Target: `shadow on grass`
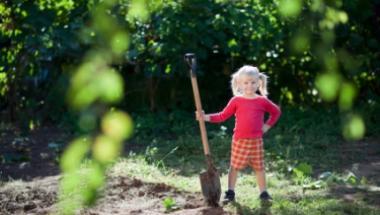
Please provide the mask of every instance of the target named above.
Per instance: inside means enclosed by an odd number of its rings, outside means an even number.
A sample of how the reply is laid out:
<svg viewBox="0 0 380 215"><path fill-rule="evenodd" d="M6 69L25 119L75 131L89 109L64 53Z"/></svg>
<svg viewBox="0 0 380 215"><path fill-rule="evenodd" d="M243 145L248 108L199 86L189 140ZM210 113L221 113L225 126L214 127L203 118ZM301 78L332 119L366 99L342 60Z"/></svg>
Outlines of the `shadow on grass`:
<svg viewBox="0 0 380 215"><path fill-rule="evenodd" d="M329 191L332 196L336 198L340 199L347 203L350 203L358 201L362 201L369 205L380 208L380 191L376 190L371 190L363 188L346 186L344 185L341 185L337 186L331 187Z"/></svg>
<svg viewBox="0 0 380 215"><path fill-rule="evenodd" d="M230 203L236 208L236 210L237 214L248 215L270 215L272 214L271 209L272 204L270 203L261 203L260 207L258 208L253 208L253 209L246 206L242 205L237 202Z"/></svg>
<svg viewBox="0 0 380 215"><path fill-rule="evenodd" d="M178 150L173 150L176 146L159 145L155 146L141 146L137 147L132 144L127 144L123 153L123 157L128 157L131 152L137 155L144 157L148 164L156 166L163 169L171 169L176 171L176 174L187 177L192 175L201 173L207 169L207 162L202 150L202 146L200 142L196 144L188 144L194 146L184 149L178 148ZM226 151L225 156L219 156L215 154L212 155L212 159L220 174L227 174L229 167L229 151Z"/></svg>

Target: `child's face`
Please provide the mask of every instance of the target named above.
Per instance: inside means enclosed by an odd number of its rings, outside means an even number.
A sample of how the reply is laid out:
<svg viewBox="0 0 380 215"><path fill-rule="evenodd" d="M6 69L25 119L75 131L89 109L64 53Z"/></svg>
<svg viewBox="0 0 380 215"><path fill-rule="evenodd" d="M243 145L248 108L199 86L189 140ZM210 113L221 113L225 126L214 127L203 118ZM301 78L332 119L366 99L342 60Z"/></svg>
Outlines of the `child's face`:
<svg viewBox="0 0 380 215"><path fill-rule="evenodd" d="M248 75L244 75L240 77L240 82L239 86L242 92L243 96L254 96L256 93L259 86L258 78L254 76Z"/></svg>

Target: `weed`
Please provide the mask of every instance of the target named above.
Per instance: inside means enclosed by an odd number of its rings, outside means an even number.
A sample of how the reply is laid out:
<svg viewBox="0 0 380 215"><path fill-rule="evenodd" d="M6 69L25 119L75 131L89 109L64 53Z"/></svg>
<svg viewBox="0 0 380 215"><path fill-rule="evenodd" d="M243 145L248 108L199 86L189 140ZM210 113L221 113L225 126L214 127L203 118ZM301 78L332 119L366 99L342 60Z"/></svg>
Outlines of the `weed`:
<svg viewBox="0 0 380 215"><path fill-rule="evenodd" d="M171 197L167 197L162 201L164 202L162 202L165 209L165 212L169 212L173 210L174 209L176 205L176 201Z"/></svg>

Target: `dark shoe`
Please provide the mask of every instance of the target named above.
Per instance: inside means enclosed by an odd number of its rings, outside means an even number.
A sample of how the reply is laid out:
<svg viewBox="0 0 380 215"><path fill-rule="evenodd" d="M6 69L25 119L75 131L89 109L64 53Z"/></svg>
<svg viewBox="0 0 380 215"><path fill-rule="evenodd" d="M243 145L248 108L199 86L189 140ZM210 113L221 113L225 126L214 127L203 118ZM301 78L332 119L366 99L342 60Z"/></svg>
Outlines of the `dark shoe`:
<svg viewBox="0 0 380 215"><path fill-rule="evenodd" d="M265 201L271 201L272 199L272 198L268 193L267 191L263 191L260 195L260 197L259 195L260 200Z"/></svg>
<svg viewBox="0 0 380 215"><path fill-rule="evenodd" d="M232 190L227 190L225 193L224 199L223 202L224 204L228 204L227 203L235 201L235 192Z"/></svg>

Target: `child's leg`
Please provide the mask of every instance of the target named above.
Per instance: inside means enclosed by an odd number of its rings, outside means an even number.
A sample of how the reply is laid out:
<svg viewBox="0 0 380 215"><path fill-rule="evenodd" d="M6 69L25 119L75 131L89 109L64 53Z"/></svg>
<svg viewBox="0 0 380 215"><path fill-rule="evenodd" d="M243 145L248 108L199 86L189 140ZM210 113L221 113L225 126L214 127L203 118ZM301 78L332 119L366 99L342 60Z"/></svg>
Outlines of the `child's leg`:
<svg viewBox="0 0 380 215"><path fill-rule="evenodd" d="M234 168L231 166L230 166L228 178L228 189L230 190L234 190L237 178L238 172L238 170Z"/></svg>
<svg viewBox="0 0 380 215"><path fill-rule="evenodd" d="M265 170L263 169L264 170L256 171L256 174L257 182L260 192L259 198L264 202L270 203L272 200L272 198L266 190L266 183L265 174Z"/></svg>
<svg viewBox="0 0 380 215"><path fill-rule="evenodd" d="M223 202L225 204L231 202L235 200L235 194L234 190L237 178L238 170L235 168L231 166L230 167L228 177L228 190L225 192L225 196Z"/></svg>
<svg viewBox="0 0 380 215"><path fill-rule="evenodd" d="M261 194L264 191L266 191L266 185L265 170L260 170L262 171L256 171L256 175L257 183Z"/></svg>
<svg viewBox="0 0 380 215"><path fill-rule="evenodd" d="M254 146L252 152L252 156L250 162L252 169L255 171L257 183L259 188L260 192L261 193L266 190L266 183L265 172L264 157L264 153L263 142L262 138L258 138L256 139L252 139L253 144Z"/></svg>

